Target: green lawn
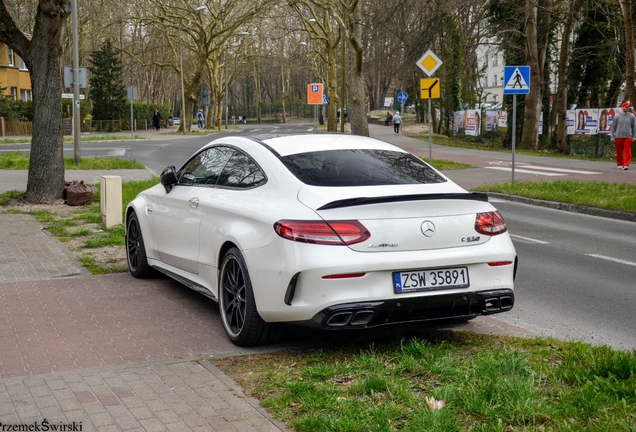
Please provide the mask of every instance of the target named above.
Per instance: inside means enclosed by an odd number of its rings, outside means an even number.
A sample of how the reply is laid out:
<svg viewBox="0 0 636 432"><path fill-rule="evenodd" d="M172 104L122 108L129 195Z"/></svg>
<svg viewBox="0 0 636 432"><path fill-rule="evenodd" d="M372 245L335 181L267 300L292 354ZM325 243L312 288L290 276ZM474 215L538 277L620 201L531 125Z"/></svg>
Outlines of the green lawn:
<svg viewBox="0 0 636 432"><path fill-rule="evenodd" d="M146 167L134 160L124 160L112 158L83 157L78 165L74 163L74 158L64 158L65 170L73 170L128 169L143 169ZM28 154L13 152L0 154L0 169L11 170L28 170L30 159Z"/></svg>
<svg viewBox="0 0 636 432"><path fill-rule="evenodd" d="M88 136L80 137L80 140L88 142L91 141L108 141L121 140L140 139L144 139L138 135L135 135L131 138L130 136L114 135L92 135ZM0 145L7 144L5 145L15 144L30 143L32 139L28 138L8 138L6 139L0 139ZM75 138L69 137L64 137L64 142L73 142Z"/></svg>
<svg viewBox="0 0 636 432"><path fill-rule="evenodd" d="M543 338L525 339L460 332L413 330L401 331L397 328L377 333L365 332L340 336L332 332L325 336L320 348L289 351L263 355L210 360L231 377L250 395L254 396L277 418L298 432L345 431L430 431L634 431L636 426L636 352L619 352L609 348ZM430 409L426 399L444 402L440 409Z"/></svg>

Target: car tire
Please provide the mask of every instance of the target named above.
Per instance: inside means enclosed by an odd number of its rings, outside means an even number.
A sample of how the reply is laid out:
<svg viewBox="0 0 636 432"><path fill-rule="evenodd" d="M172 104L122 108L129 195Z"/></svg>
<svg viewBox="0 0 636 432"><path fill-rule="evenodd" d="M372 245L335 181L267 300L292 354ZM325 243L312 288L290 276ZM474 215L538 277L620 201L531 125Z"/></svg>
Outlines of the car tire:
<svg viewBox="0 0 636 432"><path fill-rule="evenodd" d="M276 340L279 335L280 323L266 323L258 313L250 277L243 256L237 248L233 247L225 255L221 266L219 282L219 307L224 329L229 339L236 345L245 347L270 343Z"/></svg>
<svg viewBox="0 0 636 432"><path fill-rule="evenodd" d="M147 258L143 236L137 215L134 211L128 217L126 228L126 252L128 267L131 274L136 278L147 278L153 275L155 272L153 268L149 266Z"/></svg>

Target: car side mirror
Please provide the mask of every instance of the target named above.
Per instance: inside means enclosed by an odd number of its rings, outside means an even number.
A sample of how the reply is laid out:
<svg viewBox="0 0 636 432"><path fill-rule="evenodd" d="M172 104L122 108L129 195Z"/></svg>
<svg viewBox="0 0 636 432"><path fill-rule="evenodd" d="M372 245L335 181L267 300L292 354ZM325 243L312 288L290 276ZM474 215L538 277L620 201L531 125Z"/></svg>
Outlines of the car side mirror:
<svg viewBox="0 0 636 432"><path fill-rule="evenodd" d="M168 194L172 189L173 185L177 184L176 170L174 166L167 166L163 171L160 176L160 180L166 191Z"/></svg>

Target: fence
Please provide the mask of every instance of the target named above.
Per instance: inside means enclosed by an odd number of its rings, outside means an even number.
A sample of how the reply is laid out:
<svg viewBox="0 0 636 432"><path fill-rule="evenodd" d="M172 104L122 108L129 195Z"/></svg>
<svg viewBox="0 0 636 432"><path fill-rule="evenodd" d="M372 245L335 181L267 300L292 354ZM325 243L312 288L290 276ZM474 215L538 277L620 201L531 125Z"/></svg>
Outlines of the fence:
<svg viewBox="0 0 636 432"><path fill-rule="evenodd" d="M6 120L2 117L2 122L4 123L4 127L2 127L2 136L32 136L32 122L24 122L13 119Z"/></svg>

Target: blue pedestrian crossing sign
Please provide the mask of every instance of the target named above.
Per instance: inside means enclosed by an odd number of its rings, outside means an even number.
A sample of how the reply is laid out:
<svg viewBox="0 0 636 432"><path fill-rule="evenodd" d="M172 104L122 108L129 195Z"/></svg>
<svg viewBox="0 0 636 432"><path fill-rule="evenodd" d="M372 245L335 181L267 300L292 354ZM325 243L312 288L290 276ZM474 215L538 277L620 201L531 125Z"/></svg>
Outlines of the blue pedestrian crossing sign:
<svg viewBox="0 0 636 432"><path fill-rule="evenodd" d="M328 96L327 94L323 94L323 105L327 105L328 103Z"/></svg>
<svg viewBox="0 0 636 432"><path fill-rule="evenodd" d="M408 97L406 93L404 92L400 92L397 96L397 98L398 102L403 103L404 103L407 101Z"/></svg>
<svg viewBox="0 0 636 432"><path fill-rule="evenodd" d="M530 66L504 66L504 85L503 94L529 94L530 90Z"/></svg>

